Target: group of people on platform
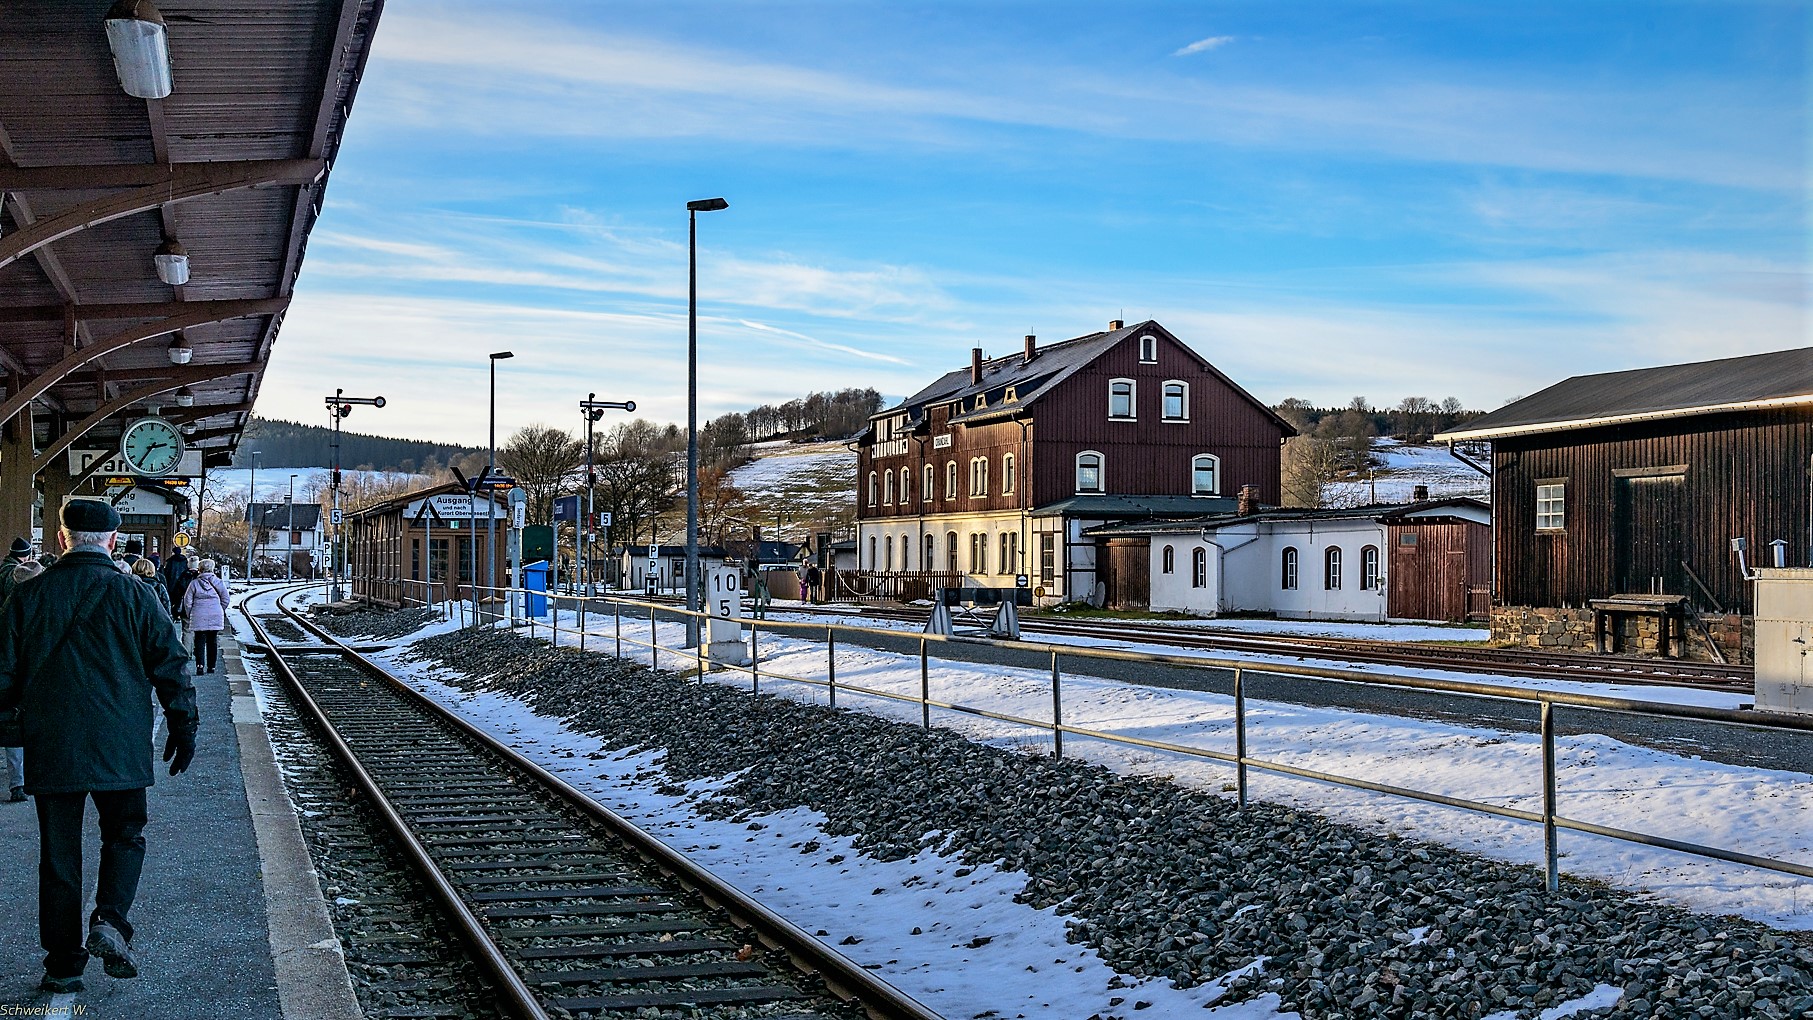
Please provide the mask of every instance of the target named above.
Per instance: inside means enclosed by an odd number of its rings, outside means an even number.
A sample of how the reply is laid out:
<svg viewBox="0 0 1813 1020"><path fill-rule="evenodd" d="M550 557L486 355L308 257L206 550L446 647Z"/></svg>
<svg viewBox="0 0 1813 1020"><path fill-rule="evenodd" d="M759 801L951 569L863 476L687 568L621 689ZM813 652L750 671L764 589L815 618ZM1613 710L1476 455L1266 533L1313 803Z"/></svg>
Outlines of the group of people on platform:
<svg viewBox="0 0 1813 1020"><path fill-rule="evenodd" d="M174 555L161 564L135 541L119 543L120 514L105 501L74 499L63 505L58 533L62 554L34 555L28 541L17 538L0 564L0 745L6 746L10 801L35 800L40 839L39 926L45 966L41 989L54 993L79 992L90 956L99 956L109 977L130 978L138 974L128 919L145 857L146 789L153 784L154 699L164 710L166 737L162 757L173 777L186 771L194 757L199 720L192 676L213 673L218 667L218 641L230 604L227 586L211 560ZM83 820L89 798L95 802L102 842L94 903L83 939Z"/></svg>

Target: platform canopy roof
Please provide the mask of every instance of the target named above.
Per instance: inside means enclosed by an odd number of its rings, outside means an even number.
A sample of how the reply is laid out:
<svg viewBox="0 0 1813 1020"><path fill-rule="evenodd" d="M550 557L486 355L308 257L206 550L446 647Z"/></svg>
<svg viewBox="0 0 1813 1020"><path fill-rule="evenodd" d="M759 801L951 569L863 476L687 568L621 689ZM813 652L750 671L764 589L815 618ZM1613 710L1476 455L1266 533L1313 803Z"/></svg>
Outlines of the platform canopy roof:
<svg viewBox="0 0 1813 1020"><path fill-rule="evenodd" d="M116 444L121 425L152 407L193 429L189 439L210 466L228 462L248 421L298 273L366 58L383 0L0 0L0 366L6 394L0 418L13 423L29 408L40 471L66 448L106 448ZM134 98L122 86L105 22L125 14L166 25L171 89L165 98ZM170 242L187 254L189 277L177 285L161 280L153 258Z"/></svg>

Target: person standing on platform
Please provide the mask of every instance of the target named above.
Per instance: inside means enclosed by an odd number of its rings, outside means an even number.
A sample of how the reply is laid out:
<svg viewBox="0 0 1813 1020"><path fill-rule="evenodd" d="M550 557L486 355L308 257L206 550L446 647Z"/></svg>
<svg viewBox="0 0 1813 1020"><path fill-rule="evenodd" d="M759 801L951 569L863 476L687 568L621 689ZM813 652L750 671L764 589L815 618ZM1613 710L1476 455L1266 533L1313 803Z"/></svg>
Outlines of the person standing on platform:
<svg viewBox="0 0 1813 1020"><path fill-rule="evenodd" d="M225 625L226 614L231 604L226 585L216 575L214 560L201 560L199 575L186 588L181 605L184 615L193 634L193 649L197 676L215 672L218 656L218 635Z"/></svg>
<svg viewBox="0 0 1813 1020"><path fill-rule="evenodd" d="M171 619L174 626L174 613L168 594L153 564L146 558L142 558L133 563L133 573L148 587L152 590L167 618Z"/></svg>
<svg viewBox="0 0 1813 1020"><path fill-rule="evenodd" d="M0 612L0 709L17 708L22 715L27 793L35 798L40 835L39 924L45 971L41 989L54 993L78 992L90 954L101 956L109 976L128 979L138 973L130 948L134 928L126 918L137 892L145 852L146 788L152 785L152 691L165 710L168 735L163 755L172 777L186 771L193 757L198 720L194 689L187 675L188 655L153 595L135 578L121 575L110 560L121 517L108 503L77 499L63 506L61 537L66 552L56 565L18 589ZM87 940L83 940L83 818L87 799L94 799L103 843Z"/></svg>
<svg viewBox="0 0 1813 1020"><path fill-rule="evenodd" d="M29 541L22 537L16 537L12 542L9 550L4 559L0 559L0 604L3 604L10 595L16 583L12 575L15 567L31 557L32 550Z"/></svg>
<svg viewBox="0 0 1813 1020"><path fill-rule="evenodd" d="M24 791L23 747L10 744L4 747L7 771L9 793L7 799L8 803L22 803L28 800ZM29 559L3 567L8 572L9 587L15 590L19 584L41 573L44 568L36 561Z"/></svg>

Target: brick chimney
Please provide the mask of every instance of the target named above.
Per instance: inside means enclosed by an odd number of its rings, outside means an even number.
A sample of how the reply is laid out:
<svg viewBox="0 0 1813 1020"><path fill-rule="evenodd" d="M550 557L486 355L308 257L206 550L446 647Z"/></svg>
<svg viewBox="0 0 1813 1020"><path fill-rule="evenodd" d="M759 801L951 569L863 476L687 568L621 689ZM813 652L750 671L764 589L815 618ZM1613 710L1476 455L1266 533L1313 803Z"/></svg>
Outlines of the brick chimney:
<svg viewBox="0 0 1813 1020"><path fill-rule="evenodd" d="M1255 485L1243 485L1238 491L1236 513L1246 517L1256 512L1259 506L1258 490Z"/></svg>
<svg viewBox="0 0 1813 1020"><path fill-rule="evenodd" d="M978 384L982 381L983 369L983 352L980 347L972 348L971 373L972 384Z"/></svg>
<svg viewBox="0 0 1813 1020"><path fill-rule="evenodd" d="M1420 502L1430 500L1429 487L1425 484L1418 484L1413 487L1412 498L1413 502Z"/></svg>
<svg viewBox="0 0 1813 1020"><path fill-rule="evenodd" d="M1109 321L1108 328L1111 331L1123 328L1124 324L1123 320L1117 319Z"/></svg>
<svg viewBox="0 0 1813 1020"><path fill-rule="evenodd" d="M1023 362L1030 363L1037 356L1036 339L1036 335L1028 334L1024 338L1024 349Z"/></svg>

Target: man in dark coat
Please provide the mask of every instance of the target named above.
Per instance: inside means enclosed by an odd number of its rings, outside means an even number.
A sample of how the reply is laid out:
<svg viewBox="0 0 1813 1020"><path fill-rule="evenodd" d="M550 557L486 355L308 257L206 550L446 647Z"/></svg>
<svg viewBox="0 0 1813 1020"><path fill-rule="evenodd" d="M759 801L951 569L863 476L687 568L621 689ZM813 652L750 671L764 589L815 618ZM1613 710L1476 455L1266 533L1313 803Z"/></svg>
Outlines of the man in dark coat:
<svg viewBox="0 0 1813 1020"><path fill-rule="evenodd" d="M110 977L133 977L138 972L128 946L134 930L126 918L136 893L145 851L146 788L152 785L152 691L164 708L169 736L163 755L173 776L185 771L193 756L198 718L186 651L148 587L116 568L110 554L121 518L108 503L73 499L63 507L61 536L66 553L55 565L17 591L0 612L0 708L20 707L23 720L26 792L35 798L40 834L39 901L40 939L46 953L43 989L53 992L78 991L90 953L101 956ZM87 942L82 936L82 832L87 799L94 799L103 841Z"/></svg>

